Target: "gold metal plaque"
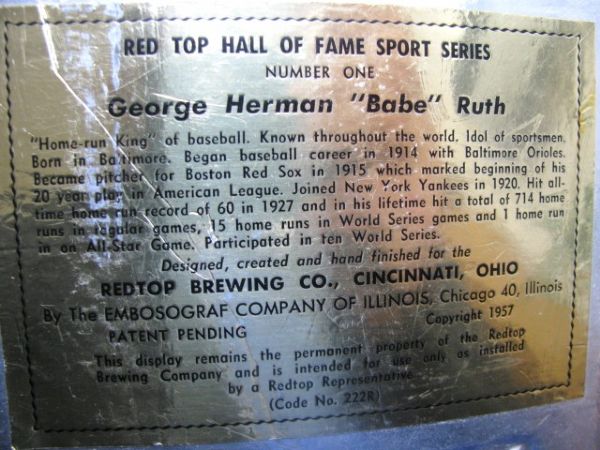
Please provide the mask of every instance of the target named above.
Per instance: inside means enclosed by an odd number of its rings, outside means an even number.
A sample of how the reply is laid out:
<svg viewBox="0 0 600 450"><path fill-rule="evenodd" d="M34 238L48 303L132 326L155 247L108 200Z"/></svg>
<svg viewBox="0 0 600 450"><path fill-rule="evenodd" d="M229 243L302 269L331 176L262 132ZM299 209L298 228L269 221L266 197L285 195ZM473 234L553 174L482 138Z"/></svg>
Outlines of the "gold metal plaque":
<svg viewBox="0 0 600 450"><path fill-rule="evenodd" d="M18 447L202 443L363 430L474 415L582 396L586 360L591 230L594 109L593 24L462 12L433 12L369 6L192 7L117 5L2 9L1 188L2 307L0 313L14 445Z"/></svg>

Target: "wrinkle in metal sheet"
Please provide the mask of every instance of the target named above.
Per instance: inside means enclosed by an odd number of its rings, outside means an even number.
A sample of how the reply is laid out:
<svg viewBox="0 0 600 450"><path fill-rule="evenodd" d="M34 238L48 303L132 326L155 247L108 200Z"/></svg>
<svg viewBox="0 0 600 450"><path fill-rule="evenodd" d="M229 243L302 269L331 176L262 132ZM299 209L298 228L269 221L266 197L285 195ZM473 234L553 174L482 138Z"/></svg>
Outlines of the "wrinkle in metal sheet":
<svg viewBox="0 0 600 450"><path fill-rule="evenodd" d="M5 191L14 189L16 208L5 221L18 235L2 271L23 281L21 287L5 288L9 306L1 314L15 442L20 446L184 443L266 438L408 424L528 406L582 395L585 362L591 203L591 134L593 86L592 55L588 24L474 14L419 12L389 8L281 6L282 11L243 15L222 9L212 14L177 7L153 9L128 5L116 10L4 9L7 109L3 135L12 152L2 158Z"/></svg>

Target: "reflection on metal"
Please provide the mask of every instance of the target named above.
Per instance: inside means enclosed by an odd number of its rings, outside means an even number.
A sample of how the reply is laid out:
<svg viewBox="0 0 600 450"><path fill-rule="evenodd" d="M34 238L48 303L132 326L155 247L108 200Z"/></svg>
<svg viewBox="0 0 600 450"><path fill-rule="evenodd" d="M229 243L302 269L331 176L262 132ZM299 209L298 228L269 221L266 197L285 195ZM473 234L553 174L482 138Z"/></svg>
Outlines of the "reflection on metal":
<svg viewBox="0 0 600 450"><path fill-rule="evenodd" d="M591 216L593 97L592 27L588 24L478 14L417 12L387 7L282 7L276 11L207 10L128 6L36 10L27 8L4 8L4 77L7 92L2 128L3 249L2 272L9 281L2 289L5 307L0 311L14 439L17 446L192 443L304 435L409 424L516 408L580 396L583 391L588 311Z"/></svg>

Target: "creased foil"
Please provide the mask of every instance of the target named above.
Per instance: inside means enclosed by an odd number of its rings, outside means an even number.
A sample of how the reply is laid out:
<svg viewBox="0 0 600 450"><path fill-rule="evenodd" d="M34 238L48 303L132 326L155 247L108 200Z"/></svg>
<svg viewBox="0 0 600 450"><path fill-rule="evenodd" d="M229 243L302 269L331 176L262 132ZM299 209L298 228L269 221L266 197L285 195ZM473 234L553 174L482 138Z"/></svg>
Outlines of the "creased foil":
<svg viewBox="0 0 600 450"><path fill-rule="evenodd" d="M118 5L3 8L1 152L3 306L0 310L13 436L16 447L204 443L361 430L469 416L582 396L587 341L593 156L593 28L591 24L462 12L437 12L366 6L195 7Z"/></svg>

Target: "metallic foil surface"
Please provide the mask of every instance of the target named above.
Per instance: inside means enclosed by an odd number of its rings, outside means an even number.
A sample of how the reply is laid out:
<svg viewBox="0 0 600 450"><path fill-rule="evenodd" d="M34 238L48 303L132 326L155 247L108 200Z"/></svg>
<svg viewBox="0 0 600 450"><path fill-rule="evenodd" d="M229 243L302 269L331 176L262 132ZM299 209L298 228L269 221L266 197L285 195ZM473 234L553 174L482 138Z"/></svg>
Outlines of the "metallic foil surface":
<svg viewBox="0 0 600 450"><path fill-rule="evenodd" d="M310 435L413 424L525 407L583 395L589 296L594 116L593 29L592 24L474 13L417 11L391 7L310 5L198 7L114 4L110 5L2 9L1 175L2 329L13 440L16 447L203 443Z"/></svg>

